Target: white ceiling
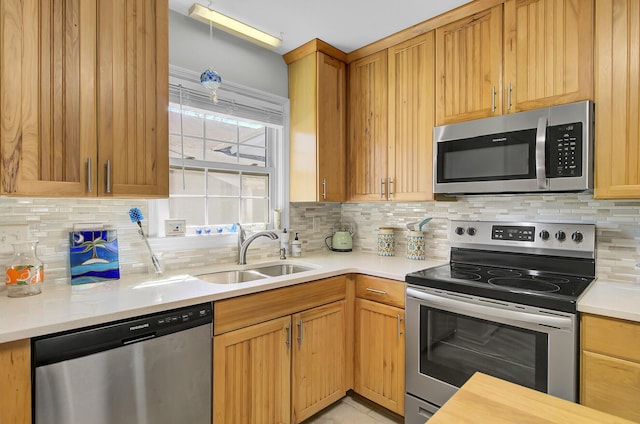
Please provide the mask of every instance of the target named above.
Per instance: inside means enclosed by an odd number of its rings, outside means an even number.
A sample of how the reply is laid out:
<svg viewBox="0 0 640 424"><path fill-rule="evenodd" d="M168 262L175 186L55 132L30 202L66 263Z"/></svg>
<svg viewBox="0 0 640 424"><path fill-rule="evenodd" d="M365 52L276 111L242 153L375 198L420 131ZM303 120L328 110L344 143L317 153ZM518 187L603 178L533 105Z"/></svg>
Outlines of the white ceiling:
<svg viewBox="0 0 640 424"><path fill-rule="evenodd" d="M314 38L318 38L347 53L468 2L468 0L373 0L244 0L199 0L200 4L213 9L283 39L283 44L275 51L281 54L288 52ZM169 0L169 8L185 15L195 0ZM205 25L194 20L194 25Z"/></svg>

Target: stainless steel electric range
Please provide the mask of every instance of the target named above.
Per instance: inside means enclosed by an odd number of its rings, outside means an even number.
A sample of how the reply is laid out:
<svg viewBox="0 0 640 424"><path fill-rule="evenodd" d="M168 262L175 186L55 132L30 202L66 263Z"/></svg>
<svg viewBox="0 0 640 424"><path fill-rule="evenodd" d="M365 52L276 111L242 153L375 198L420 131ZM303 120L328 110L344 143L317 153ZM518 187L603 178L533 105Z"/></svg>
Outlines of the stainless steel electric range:
<svg viewBox="0 0 640 424"><path fill-rule="evenodd" d="M416 272L406 275L406 377L405 424L424 423L476 370L572 401L577 400L578 334L577 299L595 279L595 226L590 224L571 224L526 222L512 223L480 221L452 221L449 233L451 247L449 264Z"/></svg>

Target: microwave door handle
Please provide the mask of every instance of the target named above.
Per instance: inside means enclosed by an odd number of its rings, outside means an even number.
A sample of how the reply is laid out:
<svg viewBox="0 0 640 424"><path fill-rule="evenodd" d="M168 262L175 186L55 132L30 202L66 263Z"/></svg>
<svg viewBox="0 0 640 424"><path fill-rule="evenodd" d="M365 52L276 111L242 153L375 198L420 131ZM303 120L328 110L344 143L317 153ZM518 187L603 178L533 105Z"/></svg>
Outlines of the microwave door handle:
<svg viewBox="0 0 640 424"><path fill-rule="evenodd" d="M536 176L538 189L548 189L548 182L546 176L546 159L545 155L546 151L546 139L547 117L545 116L539 118L537 127L536 138Z"/></svg>
<svg viewBox="0 0 640 424"><path fill-rule="evenodd" d="M554 327L560 329L571 328L571 318L541 315L525 312L521 312L470 303L460 300L456 300L434 295L409 288L406 291L407 296L428 302L430 306L469 316L478 315L492 319L501 318L513 321Z"/></svg>

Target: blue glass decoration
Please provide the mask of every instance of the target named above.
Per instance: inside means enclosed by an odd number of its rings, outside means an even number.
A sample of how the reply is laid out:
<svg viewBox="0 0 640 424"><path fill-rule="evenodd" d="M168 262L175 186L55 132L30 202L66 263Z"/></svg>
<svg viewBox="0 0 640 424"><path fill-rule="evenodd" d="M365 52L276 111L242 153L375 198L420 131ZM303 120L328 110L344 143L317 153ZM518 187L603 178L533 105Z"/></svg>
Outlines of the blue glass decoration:
<svg viewBox="0 0 640 424"><path fill-rule="evenodd" d="M212 102L216 103L218 102L217 93L218 88L222 82L221 76L215 71L209 68L203 72L200 77L200 82L203 86L209 90Z"/></svg>
<svg viewBox="0 0 640 424"><path fill-rule="evenodd" d="M104 230L85 231L75 231L70 233L70 254L71 284L73 285L118 279L120 278L117 234L116 230Z"/></svg>

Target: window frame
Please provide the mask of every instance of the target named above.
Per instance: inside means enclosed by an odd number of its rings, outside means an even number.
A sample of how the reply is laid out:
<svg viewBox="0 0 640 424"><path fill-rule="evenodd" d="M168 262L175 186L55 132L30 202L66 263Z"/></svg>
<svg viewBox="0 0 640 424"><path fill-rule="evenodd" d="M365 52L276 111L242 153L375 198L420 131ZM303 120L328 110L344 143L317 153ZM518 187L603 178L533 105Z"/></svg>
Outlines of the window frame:
<svg viewBox="0 0 640 424"><path fill-rule="evenodd" d="M170 157L169 166L173 168L206 168L218 170L242 171L252 174L269 174L269 229L274 229L273 209L281 209L281 229L289 226L289 99L247 87L224 80L217 92L219 103L223 103L249 107L243 109L244 116L237 116L214 109L211 113L239 120L256 122L267 127L271 137L275 137L276 141L268 144L267 148L276 160L275 164L267 163L265 168L258 168L246 165L217 163L215 167L211 168L211 162ZM165 236L164 221L169 219L169 198L149 200L149 228L150 240L155 249L166 250L218 247L225 247L236 243L238 236L234 233L201 235ZM181 85L208 95L208 91L199 84L199 73L170 65L169 80L172 85ZM272 114L266 113L267 120L253 119L247 116L247 110L253 108L257 110L276 111Z"/></svg>

